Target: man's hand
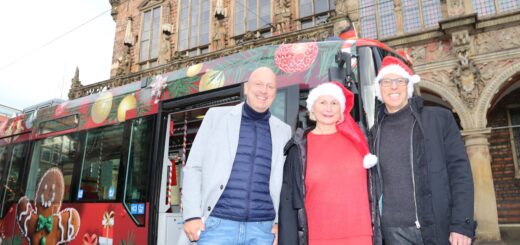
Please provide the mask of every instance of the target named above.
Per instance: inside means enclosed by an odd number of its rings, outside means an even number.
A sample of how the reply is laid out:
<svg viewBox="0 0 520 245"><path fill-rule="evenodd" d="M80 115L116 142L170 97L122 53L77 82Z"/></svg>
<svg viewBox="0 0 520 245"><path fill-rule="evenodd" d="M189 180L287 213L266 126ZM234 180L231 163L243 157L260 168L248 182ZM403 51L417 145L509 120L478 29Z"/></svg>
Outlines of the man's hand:
<svg viewBox="0 0 520 245"><path fill-rule="evenodd" d="M272 229L272 233L276 234L275 235L275 238L273 242L273 245L277 245L278 243L277 244L278 236L278 224L274 224Z"/></svg>
<svg viewBox="0 0 520 245"><path fill-rule="evenodd" d="M204 231L205 227L205 226L201 219L193 219L195 220L191 220L184 223L184 231L190 241L197 241L199 240L199 236L201 231Z"/></svg>
<svg viewBox="0 0 520 245"><path fill-rule="evenodd" d="M451 232L449 238L450 243L453 245L470 245L471 243L471 238L470 238L466 236L455 232Z"/></svg>

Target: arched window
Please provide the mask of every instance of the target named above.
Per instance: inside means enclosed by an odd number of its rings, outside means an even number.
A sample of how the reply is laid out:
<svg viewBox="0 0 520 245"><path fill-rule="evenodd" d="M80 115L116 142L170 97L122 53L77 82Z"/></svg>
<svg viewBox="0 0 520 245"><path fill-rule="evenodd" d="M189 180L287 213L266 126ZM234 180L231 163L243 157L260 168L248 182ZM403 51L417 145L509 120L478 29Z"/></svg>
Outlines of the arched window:
<svg viewBox="0 0 520 245"><path fill-rule="evenodd" d="M248 31L259 31L262 33L271 31L269 25L271 22L271 0L235 0L234 5L234 35L237 36L243 34Z"/></svg>
<svg viewBox="0 0 520 245"><path fill-rule="evenodd" d="M199 55L208 51L209 41L210 8L211 0L180 0L179 12L178 41L178 50L187 52L189 56Z"/></svg>

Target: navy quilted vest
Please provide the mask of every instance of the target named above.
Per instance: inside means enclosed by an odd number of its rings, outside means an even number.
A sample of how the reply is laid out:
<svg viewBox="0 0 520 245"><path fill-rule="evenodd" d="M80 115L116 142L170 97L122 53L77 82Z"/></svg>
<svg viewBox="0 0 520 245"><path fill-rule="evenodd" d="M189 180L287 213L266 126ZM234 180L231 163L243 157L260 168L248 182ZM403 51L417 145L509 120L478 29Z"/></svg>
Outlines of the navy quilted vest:
<svg viewBox="0 0 520 245"><path fill-rule="evenodd" d="M244 103L242 114L239 136L238 146L230 177L224 191L210 216L237 221L273 221L276 215L270 195L269 183L271 168L272 145L269 122L270 112L258 113Z"/></svg>

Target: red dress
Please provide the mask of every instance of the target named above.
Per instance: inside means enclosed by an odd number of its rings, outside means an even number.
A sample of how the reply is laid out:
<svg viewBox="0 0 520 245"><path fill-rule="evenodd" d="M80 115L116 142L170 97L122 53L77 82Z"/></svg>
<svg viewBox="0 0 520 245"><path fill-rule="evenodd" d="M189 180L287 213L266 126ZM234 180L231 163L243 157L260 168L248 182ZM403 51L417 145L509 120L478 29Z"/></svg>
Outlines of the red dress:
<svg viewBox="0 0 520 245"><path fill-rule="evenodd" d="M307 148L308 153L305 182L306 190L305 201L308 223L310 245L320 245L324 244L331 245L355 245L372 244L372 236L370 216L368 196L366 171L363 167L363 158L354 145L346 138L339 133L324 135L315 135L311 131L308 135Z"/></svg>

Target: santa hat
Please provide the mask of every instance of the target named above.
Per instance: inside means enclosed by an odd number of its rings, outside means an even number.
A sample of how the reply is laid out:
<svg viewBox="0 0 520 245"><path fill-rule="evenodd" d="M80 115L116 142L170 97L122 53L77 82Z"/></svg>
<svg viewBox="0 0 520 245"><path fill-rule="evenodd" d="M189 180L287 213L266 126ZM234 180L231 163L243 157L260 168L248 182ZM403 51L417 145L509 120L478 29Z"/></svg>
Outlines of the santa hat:
<svg viewBox="0 0 520 245"><path fill-rule="evenodd" d="M414 84L419 82L421 80L419 76L414 74L410 67L408 66L398 58L391 56L387 56L382 60L382 65L375 80L376 90L376 95L379 100L383 102L380 91L380 86L379 81L385 76L389 74L393 74L398 75L409 80L407 87L408 91L408 98L412 98L414 88Z"/></svg>
<svg viewBox="0 0 520 245"><path fill-rule="evenodd" d="M307 101L307 108L311 113L312 107L317 98L322 95L330 95L336 98L340 103L344 120L340 123L336 125L337 130L344 136L351 141L363 157L363 166L367 169L373 167L377 162L377 157L369 152L368 144L365 136L357 124L352 117L350 113L354 105L354 97L353 93L338 82L331 82L322 84L312 90L309 94Z"/></svg>
<svg viewBox="0 0 520 245"><path fill-rule="evenodd" d="M329 95L335 98L340 104L341 108L341 112L343 113L345 109L345 103L346 101L345 96L342 91L341 88L336 85L332 83L323 83L311 90L306 101L307 107L307 111L308 109L309 113L313 111L313 106L315 102L318 98L319 97L323 95Z"/></svg>

